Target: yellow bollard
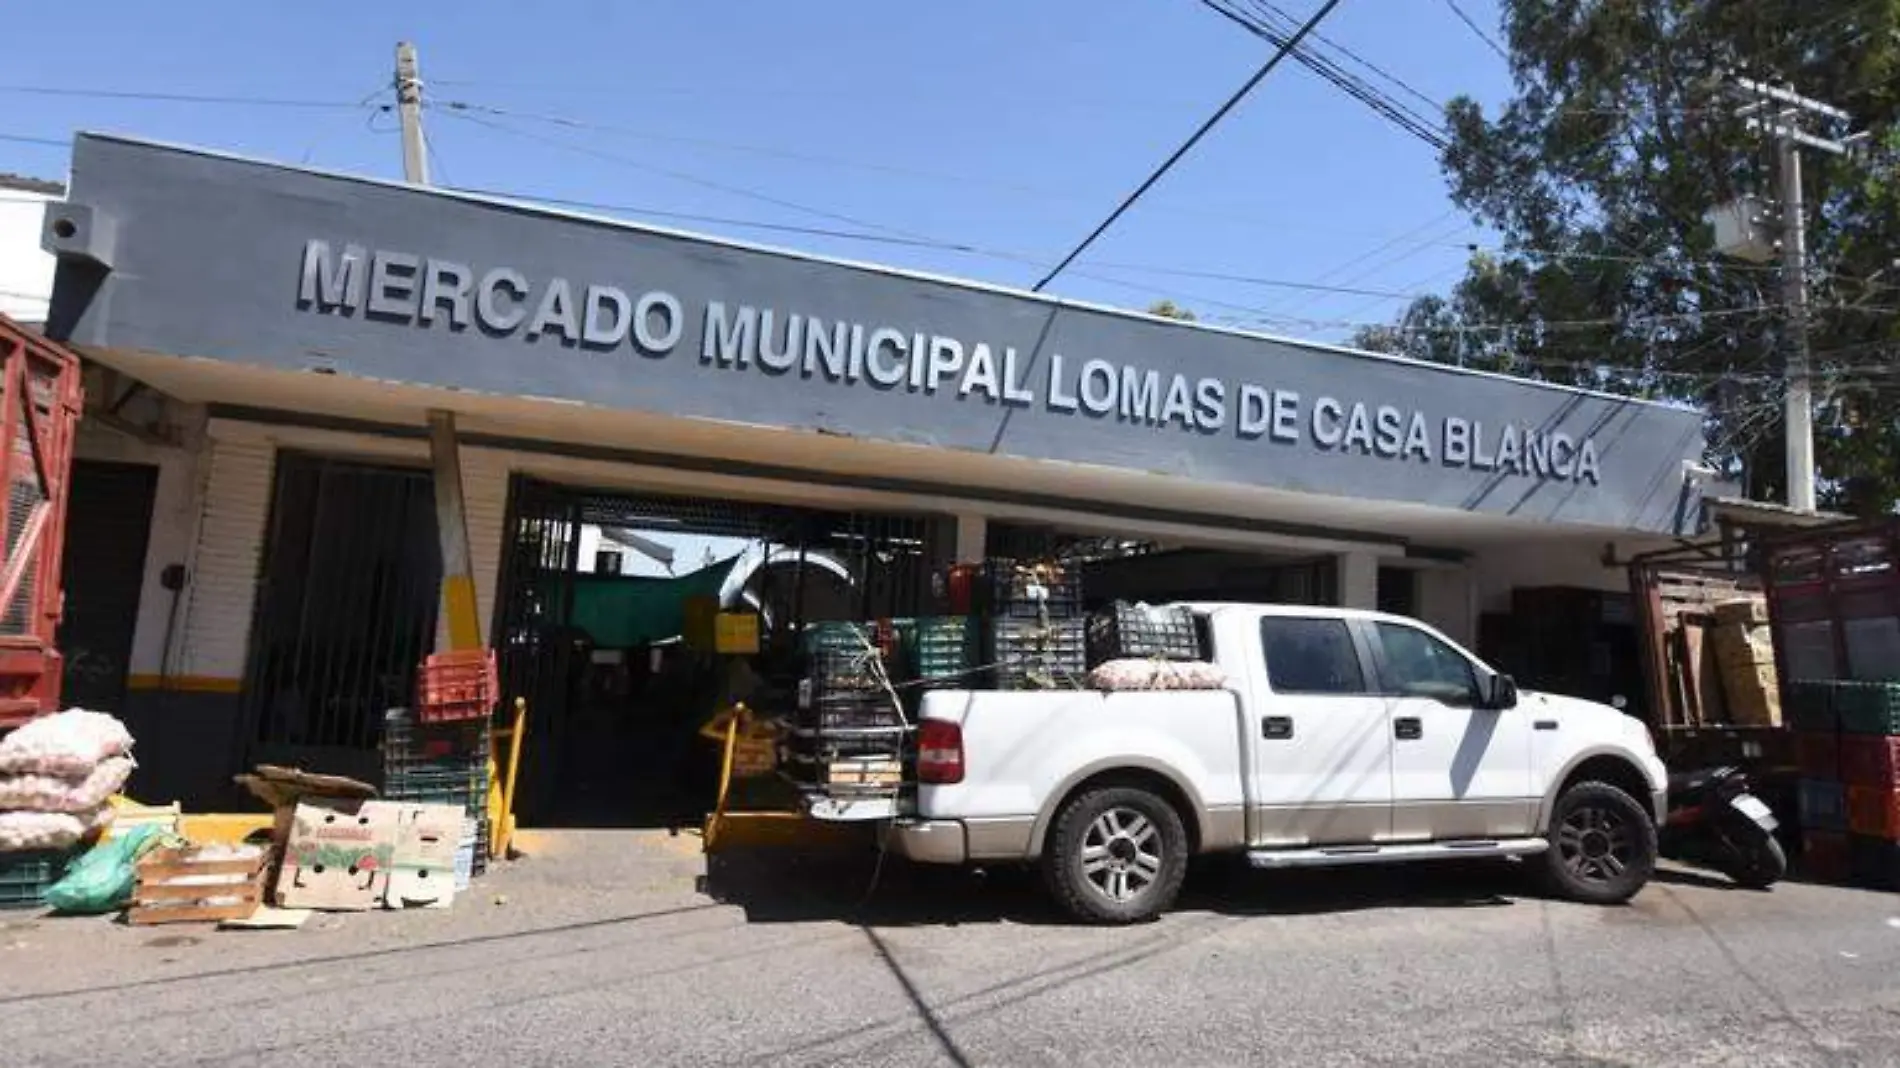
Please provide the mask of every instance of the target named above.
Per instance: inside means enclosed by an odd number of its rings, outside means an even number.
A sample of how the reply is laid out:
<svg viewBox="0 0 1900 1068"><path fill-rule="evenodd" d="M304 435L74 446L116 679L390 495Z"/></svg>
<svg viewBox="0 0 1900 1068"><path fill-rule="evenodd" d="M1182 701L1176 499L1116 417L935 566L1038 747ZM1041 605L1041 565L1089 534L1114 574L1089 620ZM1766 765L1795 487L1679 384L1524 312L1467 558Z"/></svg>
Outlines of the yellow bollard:
<svg viewBox="0 0 1900 1068"><path fill-rule="evenodd" d="M526 698L517 697L514 706L514 715L510 726L493 732L488 763L489 777L488 809L490 813L490 856L507 859L515 830L513 803L519 778L519 769L527 709ZM500 773L500 747L505 741L508 747L505 779Z"/></svg>

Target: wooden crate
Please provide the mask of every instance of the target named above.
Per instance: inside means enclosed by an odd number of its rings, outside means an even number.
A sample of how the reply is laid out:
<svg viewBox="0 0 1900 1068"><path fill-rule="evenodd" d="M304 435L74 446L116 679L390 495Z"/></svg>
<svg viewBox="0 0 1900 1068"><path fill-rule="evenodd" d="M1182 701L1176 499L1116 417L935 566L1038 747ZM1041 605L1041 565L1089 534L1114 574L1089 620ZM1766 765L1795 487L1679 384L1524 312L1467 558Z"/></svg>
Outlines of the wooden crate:
<svg viewBox="0 0 1900 1068"><path fill-rule="evenodd" d="M184 922L212 922L249 917L262 901L264 879L270 857L269 849L260 849L252 856L233 856L229 850L212 847L162 847L149 852L137 865L133 903L127 912L127 923L138 925Z"/></svg>
<svg viewBox="0 0 1900 1068"><path fill-rule="evenodd" d="M831 762L826 769L826 780L829 785L855 787L897 787L902 781L902 764L896 760L864 759L844 759Z"/></svg>

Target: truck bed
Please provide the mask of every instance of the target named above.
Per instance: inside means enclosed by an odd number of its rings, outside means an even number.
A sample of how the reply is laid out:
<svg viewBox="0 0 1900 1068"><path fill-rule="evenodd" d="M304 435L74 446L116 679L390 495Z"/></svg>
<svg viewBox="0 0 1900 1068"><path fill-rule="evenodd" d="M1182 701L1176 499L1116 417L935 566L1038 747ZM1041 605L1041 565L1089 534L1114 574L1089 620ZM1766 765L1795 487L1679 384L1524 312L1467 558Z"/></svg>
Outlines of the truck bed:
<svg viewBox="0 0 1900 1068"><path fill-rule="evenodd" d="M1228 690L1108 693L1089 691L1035 692L941 691L926 695L922 712L926 718L952 721L962 726L967 765L962 783L918 787L917 814L927 819L950 815L967 820L1009 819L1040 811L1048 798L1059 796L1098 767L1129 765L1129 754L1140 754L1198 796L1189 799L1205 810L1244 807L1246 786L1245 763L1253 758L1252 735L1246 728L1238 696Z"/></svg>

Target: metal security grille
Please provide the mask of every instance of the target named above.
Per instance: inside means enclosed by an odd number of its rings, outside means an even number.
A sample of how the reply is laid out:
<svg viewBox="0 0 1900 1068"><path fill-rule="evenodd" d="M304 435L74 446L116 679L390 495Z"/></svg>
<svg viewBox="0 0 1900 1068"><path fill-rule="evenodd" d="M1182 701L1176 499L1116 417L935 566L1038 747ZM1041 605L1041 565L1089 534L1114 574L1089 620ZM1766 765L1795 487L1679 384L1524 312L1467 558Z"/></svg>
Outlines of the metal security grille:
<svg viewBox="0 0 1900 1068"><path fill-rule="evenodd" d="M386 710L411 704L416 666L433 644L442 571L429 472L286 452L279 455L244 691L248 716L260 745L369 751L375 749Z"/></svg>
<svg viewBox="0 0 1900 1068"><path fill-rule="evenodd" d="M1150 541L1094 535L1072 534L1049 526L1005 523L990 523L986 536L987 556L1008 560L1051 560L1078 565L1140 557L1163 551L1163 546Z"/></svg>
<svg viewBox="0 0 1900 1068"><path fill-rule="evenodd" d="M589 667L596 653L592 636L573 622L578 584L599 578L580 575L583 531L590 527L622 530L662 542L700 538L734 539L749 546L739 557L749 578L733 582L733 606L761 611L768 651L785 650L806 622L916 616L934 611L933 574L947 547L939 538L943 521L923 517L838 513L717 499L613 494L570 489L517 474L512 483L495 630L505 699L526 698L531 708L519 808L530 819L551 814L558 804L564 751L588 743L585 734L570 734L570 711L581 706ZM676 565L682 575L700 566L696 560Z"/></svg>

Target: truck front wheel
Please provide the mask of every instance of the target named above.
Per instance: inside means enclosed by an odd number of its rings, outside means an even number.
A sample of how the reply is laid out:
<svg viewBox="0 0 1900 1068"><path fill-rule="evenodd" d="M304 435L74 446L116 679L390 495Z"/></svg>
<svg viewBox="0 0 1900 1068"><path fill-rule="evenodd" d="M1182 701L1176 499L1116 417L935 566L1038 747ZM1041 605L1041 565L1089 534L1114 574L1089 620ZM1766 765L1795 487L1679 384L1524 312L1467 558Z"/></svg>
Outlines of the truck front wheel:
<svg viewBox="0 0 1900 1068"><path fill-rule="evenodd" d="M1560 896L1591 904L1619 904L1634 896L1647 882L1654 871L1658 850L1656 829L1648 812L1624 791L1602 782L1580 782L1565 790L1556 803L1548 836L1549 846L1543 857L1546 880Z"/></svg>
<svg viewBox="0 0 1900 1068"><path fill-rule="evenodd" d="M1149 920L1172 905L1183 883L1188 859L1187 836L1179 813L1166 800L1138 787L1115 786L1088 790L1067 803L1057 815L1042 859L1043 870L1052 894L1063 908L1078 918L1094 923L1123 924Z"/></svg>

